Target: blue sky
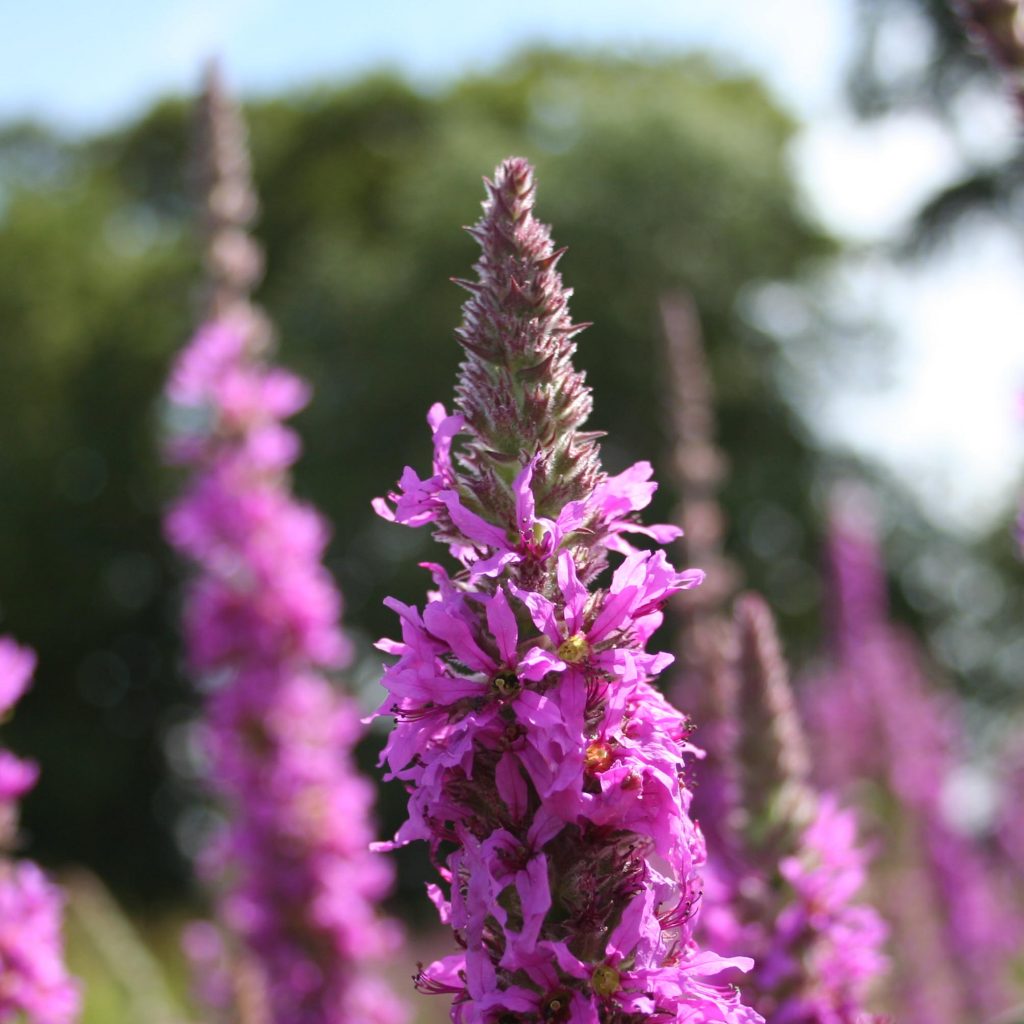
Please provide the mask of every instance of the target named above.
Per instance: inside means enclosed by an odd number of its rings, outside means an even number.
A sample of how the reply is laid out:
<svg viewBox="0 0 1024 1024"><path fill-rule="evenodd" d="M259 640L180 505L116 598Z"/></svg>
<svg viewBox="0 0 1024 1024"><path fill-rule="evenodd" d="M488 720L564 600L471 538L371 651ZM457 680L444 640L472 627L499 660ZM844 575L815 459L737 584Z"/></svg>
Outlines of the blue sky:
<svg viewBox="0 0 1024 1024"><path fill-rule="evenodd" d="M329 0L149 0L145 2L60 0L56 4L7 2L0 6L0 116L41 115L70 127L97 127L128 115L162 92L191 89L199 62L212 53L221 54L233 80L246 90L263 90L352 75L382 64L398 67L425 84L442 81L472 67L486 67L519 47L539 40L577 46L662 47L713 47L769 75L791 104L811 109L832 89L848 32L848 0L735 0L727 5L686 0L527 0L489 5L465 0L380 0L376 3Z"/></svg>
<svg viewBox="0 0 1024 1024"><path fill-rule="evenodd" d="M461 0L195 0L59 0L52 4L0 2L0 120L36 115L76 132L111 126L146 107L158 94L193 90L202 61L218 54L234 87L247 94L352 77L382 64L399 69L426 88L491 64L533 41L585 47L712 49L729 65L759 72L806 126L793 147L792 164L807 203L830 228L855 241L876 241L899 227L922 196L956 174L965 150L987 159L1011 146L1016 130L1009 105L996 96L976 102L957 146L934 124L913 114L870 126L857 125L842 108L841 83L853 29L853 0L521 0L487 4ZM1006 509L1020 483L1024 438L1016 397L1024 387L1024 352L1017 325L1024 321L1024 259L1009 230L969 236L930 267L914 270L852 260L825 287L837 311L879 318L895 340L887 385L856 395L837 382L825 401L807 406L812 423L831 441L880 459L913 485L936 520L958 529L984 525ZM912 31L887 42L892 60L918 59Z"/></svg>

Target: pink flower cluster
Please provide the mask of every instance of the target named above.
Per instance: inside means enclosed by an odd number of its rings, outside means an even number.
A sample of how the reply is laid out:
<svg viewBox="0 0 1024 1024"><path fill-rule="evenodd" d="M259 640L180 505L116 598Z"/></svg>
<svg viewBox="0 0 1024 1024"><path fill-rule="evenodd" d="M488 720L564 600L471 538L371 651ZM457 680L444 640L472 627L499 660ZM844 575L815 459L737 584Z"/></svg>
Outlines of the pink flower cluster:
<svg viewBox="0 0 1024 1024"><path fill-rule="evenodd" d="M709 844L712 860L701 938L725 953L742 950L755 957L755 970L737 981L745 998L775 1024L868 1024L864 1012L869 990L886 965L881 950L887 932L875 910L861 901L866 879L866 857L858 842L856 816L813 788L804 738L770 608L757 594L745 594L736 602L735 676L722 700L726 715L716 736L719 745L710 780L717 805L702 801L702 813L713 814L717 824ZM699 769L696 776L703 794L705 777Z"/></svg>
<svg viewBox="0 0 1024 1024"><path fill-rule="evenodd" d="M872 809L877 835L885 840L879 869L880 903L892 926L895 966L893 977L896 1000L905 1017L952 1024L996 1017L1013 1004L1012 962L1024 942L1024 929L1007 880L992 852L959 820L961 809L948 804L949 782L966 759L964 728L954 699L931 684L914 641L888 620L884 566L867 510L847 500L835 504L830 542L834 631L832 665L806 686L808 714L823 776L828 785L862 797L863 804Z"/></svg>
<svg viewBox="0 0 1024 1024"><path fill-rule="evenodd" d="M589 392L571 364L573 327L547 229L533 218L532 170L522 159L503 163L489 188L483 220L471 231L483 248L459 337L468 355L459 385L460 414L434 406L429 416L434 438L433 474L424 479L408 467L389 502L375 502L379 513L406 526L432 525L457 562L455 573L430 563L434 588L422 608L388 599L401 621L401 639L379 645L398 660L384 672L385 711L397 720L384 754L392 776L406 783L410 816L389 847L424 839L442 880L429 894L463 950L420 971L420 990L453 995L452 1019L460 1024L523 1020L570 1022L682 1021L755 1022L762 1018L706 979L729 967L749 968L746 958L729 961L697 948L692 933L700 893L704 840L689 816L687 721L651 684L672 656L646 650L666 599L701 582L699 571L676 572L662 551L636 550L626 536L636 533L662 543L679 534L673 527L645 527L636 519L656 488L646 462L610 478L601 472L593 436L578 430L590 407ZM610 552L622 557L608 581L600 583Z"/></svg>
<svg viewBox="0 0 1024 1024"><path fill-rule="evenodd" d="M68 1024L79 1016L79 989L64 967L61 936L62 894L33 862L13 860L3 855L16 837L18 800L36 783L37 767L0 748L0 1024L25 1021L29 1024ZM0 717L5 716L28 688L35 666L35 654L6 637L0 637Z"/></svg>
<svg viewBox="0 0 1024 1024"><path fill-rule="evenodd" d="M862 1013L865 991L881 974L887 962L881 952L887 932L878 914L871 906L856 902L866 886L866 857L858 842L857 819L852 810L840 808L834 798L826 794L818 799L814 817L801 836L797 850L779 863L780 875L792 889L795 898L784 908L776 923L779 933L775 947L789 946L780 963L764 965L764 970L803 975L812 980L798 999L790 1000L772 1020L784 1024L866 1024L869 1018ZM806 961L800 964L801 938L812 937L805 952Z"/></svg>
<svg viewBox="0 0 1024 1024"><path fill-rule="evenodd" d="M287 472L300 450L297 436L281 422L307 402L307 387L290 373L270 367L254 341L254 326L241 317L204 325L175 365L168 389L175 432L168 446L170 457L193 470L190 485L166 518L167 538L200 569L186 594L185 629L190 664L208 687L205 739L213 784L230 817L226 831L206 853L206 868L223 881L222 920L243 942L243 954L259 964L272 1019L304 1024L390 1024L403 1018L401 1006L366 972L369 964L395 948L396 929L378 919L375 905L390 887L390 867L370 851L372 786L356 774L350 753L361 731L355 708L336 691L324 673L345 663L349 647L339 628L340 597L321 560L328 532L319 514L292 497Z"/></svg>
<svg viewBox="0 0 1024 1024"><path fill-rule="evenodd" d="M866 882L866 857L857 842L856 818L851 812L840 808L831 796L818 798L811 823L795 836L794 851L780 859L771 870L759 872L748 864L725 877L716 873L701 937L726 953L733 949L747 950L755 959L755 969L740 984L744 997L765 1014L771 1024L865 1024L876 1019L863 1013L865 989L878 977L886 963L881 951L887 933L876 911L856 901Z"/></svg>

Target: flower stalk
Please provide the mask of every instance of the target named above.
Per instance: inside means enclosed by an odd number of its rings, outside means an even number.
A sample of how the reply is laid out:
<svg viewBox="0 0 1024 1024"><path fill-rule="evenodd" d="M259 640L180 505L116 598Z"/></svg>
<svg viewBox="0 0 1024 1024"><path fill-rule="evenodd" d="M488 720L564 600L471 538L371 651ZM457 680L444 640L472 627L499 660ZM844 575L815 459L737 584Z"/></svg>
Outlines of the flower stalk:
<svg viewBox="0 0 1024 1024"><path fill-rule="evenodd" d="M871 831L882 850L876 869L879 907L884 908L893 937L894 964L891 999L899 1017L954 1024L996 1019L1014 1003L1011 963L1024 940L1020 919L997 863L962 818L965 808L949 806L950 783L967 758L965 733L955 699L932 685L914 640L889 621L884 565L870 508L862 496L848 490L837 494L831 511L830 560L833 619L832 653L828 667L804 685L817 765L828 785L855 798L871 812Z"/></svg>
<svg viewBox="0 0 1024 1024"><path fill-rule="evenodd" d="M301 444L285 421L310 398L306 383L269 363L270 329L248 296L260 273L262 257L245 230L256 211L240 114L213 68L207 77L199 117L203 221L208 287L204 302L206 319L173 368L167 390L171 431L166 453L190 472L189 483L166 517L167 538L196 568L185 598L184 627L189 666L205 690L204 744L210 781L225 810L227 825L203 855L202 870L220 889L219 919L233 939L229 950L213 928L192 928L187 945L202 969L206 993L228 1016L306 1024L394 1024L404 1018L403 1008L375 978L371 967L396 947L397 928L379 917L377 905L390 887L390 866L370 851L373 786L356 772L352 751L362 732L355 704L338 692L329 676L349 660L350 646L340 627L341 598L322 561L329 530L318 512L292 495L290 473Z"/></svg>
<svg viewBox="0 0 1024 1024"><path fill-rule="evenodd" d="M433 473L424 479L407 467L396 490L374 504L383 517L411 527L430 525L456 561L453 571L430 563L434 589L422 607L387 599L401 622L401 638L379 645L397 660L384 671L384 712L397 720L384 755L391 773L409 790L409 817L389 847L425 840L442 882L428 889L444 923L451 925L461 951L423 968L416 983L423 992L450 994L456 1024L498 1021L623 1022L641 1019L736 1022L761 1020L734 995L705 980L730 966L749 968L749 959L726 960L698 948L693 938L704 857L703 839L688 814L689 723L651 685L672 657L646 651L667 599L700 583L702 572L674 570L662 551L634 547L637 534L660 546L679 535L671 526L646 527L637 518L656 488L646 462L611 477L602 470L597 434L583 430L591 405L590 391L572 361L580 325L573 324L549 232L534 216L534 180L529 163L506 160L488 185L483 217L470 231L481 247L458 336L465 352L457 387L457 412L435 405L428 416L434 439Z"/></svg>
<svg viewBox="0 0 1024 1024"><path fill-rule="evenodd" d="M682 292L663 295L660 306L668 379L668 432L673 444L672 471L679 498L673 520L686 528L676 543L685 561L702 566L709 575L699 589L674 603L672 610L677 624L675 649L677 660L673 690L676 705L687 710L696 728L695 739L705 754L694 772L695 782L692 810L706 838L711 862L705 871L705 907L716 902L717 878L731 847L730 833L736 823L730 820L738 806L736 767L736 724L732 711L735 705L737 638L728 605L742 576L739 567L723 551L727 521L718 493L729 474L729 461L717 444L715 395L698 309L692 297Z"/></svg>
<svg viewBox="0 0 1024 1024"><path fill-rule="evenodd" d="M864 883L864 857L856 845L853 817L811 787L808 752L771 613L760 596L741 596L731 616L727 605L741 573L723 551L725 520L717 495L727 473L727 460L715 444L715 411L713 390L695 304L684 296L667 296L661 306L669 374L675 476L680 495L676 521L687 528L682 543L689 559L714 568L717 584L699 589L696 602L678 602L679 701L693 712L697 740L707 753L695 771L695 811L707 836L709 854L700 938L723 952L746 952L756 959L753 971L735 978L746 1000L771 1022L834 1023L859 1021L868 984L880 968L881 924L872 910L854 904L852 896Z"/></svg>
<svg viewBox="0 0 1024 1024"><path fill-rule="evenodd" d="M704 934L709 942L726 952L741 947L755 956L755 970L737 981L746 999L770 1020L795 1024L861 1024L871 1019L865 1011L869 991L885 964L881 951L886 932L876 911L856 900L866 881L866 856L857 843L857 820L830 795L818 793L811 783L807 748L770 609L760 596L748 593L737 600L735 614L737 645L735 702L731 710L735 738L736 805L729 819L735 827L728 833Z"/></svg>

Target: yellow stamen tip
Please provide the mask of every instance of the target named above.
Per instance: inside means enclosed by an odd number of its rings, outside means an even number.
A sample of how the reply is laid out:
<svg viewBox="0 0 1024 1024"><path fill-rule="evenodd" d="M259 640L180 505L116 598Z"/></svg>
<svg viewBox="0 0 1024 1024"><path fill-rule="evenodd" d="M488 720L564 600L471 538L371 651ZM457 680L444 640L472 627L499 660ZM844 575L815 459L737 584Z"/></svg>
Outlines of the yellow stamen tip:
<svg viewBox="0 0 1024 1024"><path fill-rule="evenodd" d="M581 663L590 655L590 645L584 633L576 633L564 640L558 649L557 654L564 661L571 664Z"/></svg>
<svg viewBox="0 0 1024 1024"><path fill-rule="evenodd" d="M602 965L595 968L592 975L592 987L599 996L606 997L613 995L620 989L620 976L617 970L607 965Z"/></svg>

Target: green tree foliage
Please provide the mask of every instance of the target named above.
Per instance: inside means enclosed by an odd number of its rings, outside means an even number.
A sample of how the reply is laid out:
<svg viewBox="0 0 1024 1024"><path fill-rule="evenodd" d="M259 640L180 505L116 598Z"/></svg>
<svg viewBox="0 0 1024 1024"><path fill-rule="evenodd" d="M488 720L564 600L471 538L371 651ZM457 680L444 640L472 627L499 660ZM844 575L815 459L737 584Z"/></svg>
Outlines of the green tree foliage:
<svg viewBox="0 0 1024 1024"><path fill-rule="evenodd" d="M297 485L336 525L330 560L348 600L347 622L364 641L391 626L379 607L384 593L413 598L424 582L408 571L425 538L374 520L368 500L390 487L405 462L426 467L430 449L424 417L430 402L451 399L461 294L447 279L468 272L475 246L459 228L477 217L481 176L511 152L529 156L539 168L539 210L570 250L562 269L575 290L574 315L596 325L581 338L580 359L597 393L594 426L612 432L606 458L612 469L651 455L663 479L669 463L663 437L664 391L656 299L666 287L686 287L698 298L720 392L722 439L732 458L733 552L798 633L807 636L817 602L811 485L816 456L773 388L772 346L744 320L745 298L760 282L797 279L833 248L799 211L784 152L794 127L754 80L725 76L700 59L631 60L537 52L428 96L389 76L255 103L248 109L269 269L260 297L280 329L283 359L316 383L315 402L298 421L307 446ZM27 814L40 851L92 864L126 893L171 893L184 876L169 834L176 820L186 843L194 818L178 814L180 798L162 765L165 747L180 761L189 700L174 632L179 572L161 545L158 514L173 484L154 455L159 393L169 359L187 336L197 273L184 173L188 121L184 104L167 101L121 131L72 143L22 125L0 138L0 562L4 626L40 650L37 691L17 720L16 742L45 760L43 783ZM658 497L662 517L672 508L670 488Z"/></svg>

